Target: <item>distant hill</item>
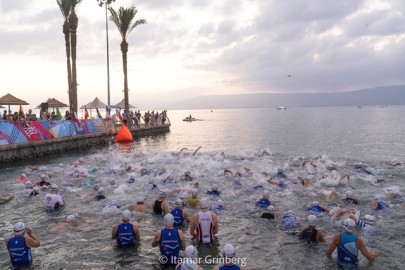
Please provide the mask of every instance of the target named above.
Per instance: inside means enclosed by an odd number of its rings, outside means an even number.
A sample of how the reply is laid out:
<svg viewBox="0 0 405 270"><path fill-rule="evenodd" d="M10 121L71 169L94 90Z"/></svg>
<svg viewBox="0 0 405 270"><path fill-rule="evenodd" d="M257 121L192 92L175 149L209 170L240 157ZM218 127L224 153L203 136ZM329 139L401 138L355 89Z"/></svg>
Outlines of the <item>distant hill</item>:
<svg viewBox="0 0 405 270"><path fill-rule="evenodd" d="M387 104L390 105L405 105L405 85L397 86L385 86L348 92L318 93L264 93L240 95L220 95L200 96L174 103L166 107L169 109L217 109L240 108L262 108L283 106L286 107L304 107L327 106L371 106Z"/></svg>

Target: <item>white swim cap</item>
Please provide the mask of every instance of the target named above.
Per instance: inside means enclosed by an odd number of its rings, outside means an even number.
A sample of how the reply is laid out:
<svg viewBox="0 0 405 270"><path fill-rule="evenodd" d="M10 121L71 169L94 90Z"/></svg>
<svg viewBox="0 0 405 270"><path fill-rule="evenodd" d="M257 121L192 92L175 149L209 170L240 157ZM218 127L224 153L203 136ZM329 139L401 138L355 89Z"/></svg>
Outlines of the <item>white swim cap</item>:
<svg viewBox="0 0 405 270"><path fill-rule="evenodd" d="M235 257L236 253L235 255L235 249L233 245L229 243L224 246L223 253L224 257L231 258Z"/></svg>
<svg viewBox="0 0 405 270"><path fill-rule="evenodd" d="M190 245L186 247L185 252L185 257L192 258L197 258L198 254L198 252L195 246L191 245Z"/></svg>
<svg viewBox="0 0 405 270"><path fill-rule="evenodd" d="M218 191L218 185L217 184L213 184L212 187L213 192L214 191Z"/></svg>
<svg viewBox="0 0 405 270"><path fill-rule="evenodd" d="M312 204L312 206L316 206L320 204L319 203L318 201L313 201Z"/></svg>
<svg viewBox="0 0 405 270"><path fill-rule="evenodd" d="M69 215L66 217L66 221L68 222L72 222L76 221L76 217L73 215Z"/></svg>
<svg viewBox="0 0 405 270"><path fill-rule="evenodd" d="M80 163L81 162L84 162L84 159L83 158L79 158Z"/></svg>
<svg viewBox="0 0 405 270"><path fill-rule="evenodd" d="M111 203L111 205L118 207L116 208L120 207L120 205L118 201L119 200L113 199Z"/></svg>
<svg viewBox="0 0 405 270"><path fill-rule="evenodd" d="M170 214L166 214L164 217L164 225L167 226L172 226L174 223L174 217L173 215L169 213Z"/></svg>
<svg viewBox="0 0 405 270"><path fill-rule="evenodd" d="M65 164L61 163L60 162L59 167L63 167L64 165Z"/></svg>
<svg viewBox="0 0 405 270"><path fill-rule="evenodd" d="M47 169L46 166L41 166L40 165L39 170L44 171L48 170Z"/></svg>
<svg viewBox="0 0 405 270"><path fill-rule="evenodd" d="M309 215L307 219L308 219L308 224L311 225L315 225L316 217L315 215Z"/></svg>
<svg viewBox="0 0 405 270"><path fill-rule="evenodd" d="M34 186L33 189L34 192L39 193L40 189L38 186Z"/></svg>
<svg viewBox="0 0 405 270"><path fill-rule="evenodd" d="M198 266L196 262L194 261L196 260L186 259L188 258L184 259L182 260L184 260L182 264L181 265L181 269L188 270L198 270Z"/></svg>
<svg viewBox="0 0 405 270"><path fill-rule="evenodd" d="M140 203L138 202L143 203L145 201L145 197L144 196L140 196L137 200L137 203Z"/></svg>
<svg viewBox="0 0 405 270"><path fill-rule="evenodd" d="M331 210L330 208L329 215L332 216L336 214L338 210L336 208L332 208Z"/></svg>
<svg viewBox="0 0 405 270"><path fill-rule="evenodd" d="M291 214L295 215L295 212L291 210L289 210L288 209L287 214Z"/></svg>
<svg viewBox="0 0 405 270"><path fill-rule="evenodd" d="M352 192L351 190L347 190L345 194L346 194L346 197L351 197L353 193Z"/></svg>
<svg viewBox="0 0 405 270"><path fill-rule="evenodd" d="M197 196L198 194L198 190L196 189L192 189L192 195Z"/></svg>
<svg viewBox="0 0 405 270"><path fill-rule="evenodd" d="M99 195L105 195L105 191L103 187L100 187L97 192L98 192Z"/></svg>
<svg viewBox="0 0 405 270"><path fill-rule="evenodd" d="M349 218L348 218L344 220L344 229L349 232L353 232L355 229L355 221L353 219Z"/></svg>
<svg viewBox="0 0 405 270"><path fill-rule="evenodd" d="M159 197L166 197L167 195L166 191L162 190L160 191L159 192Z"/></svg>
<svg viewBox="0 0 405 270"><path fill-rule="evenodd" d="M125 221L129 221L131 217L131 212L128 210L124 210L122 213L122 220Z"/></svg>
<svg viewBox="0 0 405 270"><path fill-rule="evenodd" d="M223 202L221 199L218 199L217 201L217 205L222 206Z"/></svg>
<svg viewBox="0 0 405 270"><path fill-rule="evenodd" d="M47 179L47 176L45 174L41 174L40 179L43 180Z"/></svg>
<svg viewBox="0 0 405 270"><path fill-rule="evenodd" d="M26 175L27 174L21 174L21 178L27 178Z"/></svg>
<svg viewBox="0 0 405 270"><path fill-rule="evenodd" d="M270 192L268 190L264 190L263 193L263 198L269 198Z"/></svg>
<svg viewBox="0 0 405 270"><path fill-rule="evenodd" d="M24 186L25 184L25 188L32 188L32 183L30 181L26 181L28 182L25 182Z"/></svg>
<svg viewBox="0 0 405 270"><path fill-rule="evenodd" d="M57 184L52 184L51 186L51 190L58 190L59 189Z"/></svg>
<svg viewBox="0 0 405 270"><path fill-rule="evenodd" d="M25 224L22 222L17 222L14 226L14 233L15 235L19 235L24 234L25 230Z"/></svg>
<svg viewBox="0 0 405 270"><path fill-rule="evenodd" d="M275 207L273 205L269 205L267 208L268 211L273 212L275 211Z"/></svg>
<svg viewBox="0 0 405 270"><path fill-rule="evenodd" d="M370 224L374 223L375 219L376 218L371 215L365 215L364 218L364 222Z"/></svg>
<svg viewBox="0 0 405 270"><path fill-rule="evenodd" d="M200 207L201 209L208 208L208 202L206 198L202 199L201 199L200 203Z"/></svg>
<svg viewBox="0 0 405 270"><path fill-rule="evenodd" d="M178 198L175 203L175 206L178 207L182 207L183 205L183 201L179 198Z"/></svg>

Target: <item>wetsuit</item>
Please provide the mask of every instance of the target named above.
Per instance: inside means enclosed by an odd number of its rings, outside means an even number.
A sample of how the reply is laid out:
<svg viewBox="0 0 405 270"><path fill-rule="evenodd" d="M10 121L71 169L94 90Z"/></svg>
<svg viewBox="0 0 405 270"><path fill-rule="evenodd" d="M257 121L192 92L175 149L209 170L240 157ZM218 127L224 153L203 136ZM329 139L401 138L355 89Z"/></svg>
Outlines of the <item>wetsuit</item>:
<svg viewBox="0 0 405 270"><path fill-rule="evenodd" d="M214 195L218 196L222 193L220 191L214 190L210 190L212 191L207 191L207 194L210 195Z"/></svg>
<svg viewBox="0 0 405 270"><path fill-rule="evenodd" d="M305 229L304 229L300 235L300 239L303 240L305 240L307 243L312 242L317 242L316 237L317 233L317 229L316 231L315 227L309 227Z"/></svg>
<svg viewBox="0 0 405 270"><path fill-rule="evenodd" d="M118 229L116 235L117 247L122 248L129 247L135 245L136 234L135 233L133 229L133 225L130 223L123 223L119 225L118 224Z"/></svg>
<svg viewBox="0 0 405 270"><path fill-rule="evenodd" d="M170 213L173 215L174 219L174 227L178 227L182 226L185 219L184 219L183 215L183 211L184 210L175 208Z"/></svg>
<svg viewBox="0 0 405 270"><path fill-rule="evenodd" d="M315 215L319 215L321 214L326 210L322 209L319 205L315 205L313 206L309 208L308 207L308 211L309 213Z"/></svg>
<svg viewBox="0 0 405 270"><path fill-rule="evenodd" d="M11 262L14 267L27 266L28 266L32 263L32 259L31 250L25 243L25 237L14 237L8 240L7 246L9 253Z"/></svg>
<svg viewBox="0 0 405 270"><path fill-rule="evenodd" d="M270 213L263 213L261 216L261 218L272 219L274 220L275 217L274 214Z"/></svg>
<svg viewBox="0 0 405 270"><path fill-rule="evenodd" d="M161 207L163 201L156 200L154 206L153 205L153 210L155 214L162 214L163 212L163 211Z"/></svg>
<svg viewBox="0 0 405 270"><path fill-rule="evenodd" d="M235 265L229 266L224 265L220 267L219 270L240 270L240 267L237 265Z"/></svg>
<svg viewBox="0 0 405 270"><path fill-rule="evenodd" d="M349 266L357 266L358 249L356 245L356 235L352 234L349 234L345 232L343 232L339 235L341 235L341 239L339 245L337 246L338 256L338 265L342 267Z"/></svg>
<svg viewBox="0 0 405 270"><path fill-rule="evenodd" d="M178 230L177 228L170 229L166 229L166 228L161 230L161 236L159 242L159 247L161 254L161 256L166 258L167 259L167 263L163 263L169 265L173 265L177 264L177 261L180 257L181 241ZM165 260L161 259L161 263Z"/></svg>
<svg viewBox="0 0 405 270"><path fill-rule="evenodd" d="M288 213L283 218L281 225L282 229L291 229L296 227L297 226L296 221L296 216Z"/></svg>
<svg viewBox="0 0 405 270"><path fill-rule="evenodd" d="M377 204L377 208L374 210L384 210L389 208L388 204L384 203L386 202L378 201Z"/></svg>
<svg viewBox="0 0 405 270"><path fill-rule="evenodd" d="M345 198L343 201L346 203L350 204L359 205L359 203L356 199L350 198Z"/></svg>

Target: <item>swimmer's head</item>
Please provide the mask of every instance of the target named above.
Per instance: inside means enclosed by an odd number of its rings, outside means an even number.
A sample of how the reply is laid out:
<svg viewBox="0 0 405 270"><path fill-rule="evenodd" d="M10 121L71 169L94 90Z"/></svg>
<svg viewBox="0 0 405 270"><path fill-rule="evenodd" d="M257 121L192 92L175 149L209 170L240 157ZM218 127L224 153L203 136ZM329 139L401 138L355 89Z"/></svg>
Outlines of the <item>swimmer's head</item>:
<svg viewBox="0 0 405 270"><path fill-rule="evenodd" d="M32 188L33 185L30 181L26 181L28 182L25 182L24 186L25 184L25 188L30 189L28 188Z"/></svg>
<svg viewBox="0 0 405 270"><path fill-rule="evenodd" d="M175 203L175 207L178 208L182 207L183 205L183 201L179 198L178 198Z"/></svg>
<svg viewBox="0 0 405 270"><path fill-rule="evenodd" d="M131 212L128 210L124 210L122 213L122 220L125 221L129 221L131 217Z"/></svg>
<svg viewBox="0 0 405 270"><path fill-rule="evenodd" d="M15 222L14 229L14 234L17 235L23 235L25 232L25 224L22 222L17 222L16 224Z"/></svg>
<svg viewBox="0 0 405 270"><path fill-rule="evenodd" d="M159 193L158 197L159 196L161 198L165 198L167 195L166 191L162 190L160 190Z"/></svg>
<svg viewBox="0 0 405 270"><path fill-rule="evenodd" d="M164 217L164 225L167 226L173 226L174 222L174 217L173 215L169 213L170 214L166 214Z"/></svg>
<svg viewBox="0 0 405 270"><path fill-rule="evenodd" d="M220 199L217 200L217 205L220 206L224 205L223 204L223 201Z"/></svg>
<svg viewBox="0 0 405 270"><path fill-rule="evenodd" d="M364 218L364 222L368 224L374 224L375 220L375 219L376 218L371 215L365 215Z"/></svg>
<svg viewBox="0 0 405 270"><path fill-rule="evenodd" d="M264 190L262 195L264 199L265 198L268 199L270 195L270 192L268 190Z"/></svg>
<svg viewBox="0 0 405 270"><path fill-rule="evenodd" d="M343 224L344 226L344 230L351 233L354 232L355 228L355 221L352 219L350 218L346 218L348 219L345 219Z"/></svg>
<svg viewBox="0 0 405 270"><path fill-rule="evenodd" d="M142 204L145 202L145 198L146 197L142 196L137 199L137 203Z"/></svg>
<svg viewBox="0 0 405 270"><path fill-rule="evenodd" d="M58 191L59 189L58 185L56 184L52 184L51 187L51 191Z"/></svg>
<svg viewBox="0 0 405 270"><path fill-rule="evenodd" d="M68 215L66 218L66 222L71 223L76 221L76 219L75 215L71 214L72 215Z"/></svg>
<svg viewBox="0 0 405 270"><path fill-rule="evenodd" d="M352 196L353 192L351 190L347 190L345 194L346 196L346 198L348 198Z"/></svg>
<svg viewBox="0 0 405 270"><path fill-rule="evenodd" d="M235 251L235 249L233 245L229 243L225 245L223 251L223 256L227 258L234 258L236 256Z"/></svg>
<svg viewBox="0 0 405 270"><path fill-rule="evenodd" d="M198 194L198 190L196 189L192 189L192 193L191 191L192 195L192 196L196 197Z"/></svg>
<svg viewBox="0 0 405 270"><path fill-rule="evenodd" d="M197 258L198 254L198 252L195 246L191 245L190 245L186 247L185 252L185 257L190 258Z"/></svg>
<svg viewBox="0 0 405 270"><path fill-rule="evenodd" d="M282 168L278 168L277 171L278 175L279 174L283 173L283 169Z"/></svg>
<svg viewBox="0 0 405 270"><path fill-rule="evenodd" d="M308 224L314 226L315 226L316 222L316 216L314 215L309 215L307 219L308 219Z"/></svg>
<svg viewBox="0 0 405 270"><path fill-rule="evenodd" d="M318 201L313 201L312 204L312 206L316 206L320 204L319 203Z"/></svg>
<svg viewBox="0 0 405 270"><path fill-rule="evenodd" d="M200 204L200 208L203 209L208 208L208 200L206 198L202 198L204 199L201 199Z"/></svg>
<svg viewBox="0 0 405 270"><path fill-rule="evenodd" d="M287 213L288 214L294 215L295 217L295 212L291 210L288 210Z"/></svg>
<svg viewBox="0 0 405 270"><path fill-rule="evenodd" d="M115 199L113 199L111 203L111 205L116 206L118 208L120 208L120 206L119 202Z"/></svg>
<svg viewBox="0 0 405 270"><path fill-rule="evenodd" d="M48 178L45 174L41 174L40 179L42 180L46 180Z"/></svg>
<svg viewBox="0 0 405 270"><path fill-rule="evenodd" d="M338 209L336 208L332 208L331 210L330 208L329 215L331 216L335 215L337 213Z"/></svg>
<svg viewBox="0 0 405 270"><path fill-rule="evenodd" d="M105 195L105 191L103 187L100 187L97 192L98 192L98 194L102 196Z"/></svg>
<svg viewBox="0 0 405 270"><path fill-rule="evenodd" d="M33 189L34 192L38 194L40 192L40 188L38 186L34 186Z"/></svg>
<svg viewBox="0 0 405 270"><path fill-rule="evenodd" d="M212 191L218 191L218 185L217 184L213 184L212 187Z"/></svg>
<svg viewBox="0 0 405 270"><path fill-rule="evenodd" d="M273 205L269 205L267 208L268 211L270 212L274 212L275 211L275 207Z"/></svg>
<svg viewBox="0 0 405 270"><path fill-rule="evenodd" d="M19 176L23 179L26 179L27 178L26 174L21 174L21 176Z"/></svg>

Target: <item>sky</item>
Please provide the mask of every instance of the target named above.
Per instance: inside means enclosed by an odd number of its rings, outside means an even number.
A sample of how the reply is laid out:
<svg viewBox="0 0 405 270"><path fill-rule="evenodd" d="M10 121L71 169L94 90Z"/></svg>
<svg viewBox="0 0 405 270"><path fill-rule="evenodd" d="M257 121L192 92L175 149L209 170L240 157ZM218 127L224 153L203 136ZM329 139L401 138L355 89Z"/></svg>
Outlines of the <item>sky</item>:
<svg viewBox="0 0 405 270"><path fill-rule="evenodd" d="M135 5L138 11L135 20L145 19L147 24L137 26L129 35L128 67L129 103L143 110L164 109L165 105L197 96L263 93L290 93L350 91L385 85L405 85L405 0L257 0L116 0L111 6L115 9ZM30 103L24 109L33 108L52 97L68 104L66 58L62 27L64 19L55 0L28 1L24 0L0 0L0 96L9 93ZM76 10L79 20L77 54L78 101L80 107L98 97L102 102L107 103L107 77L105 7L99 7L96 0L83 0ZM116 104L124 98L124 82L120 47L121 37L114 23L108 20L110 68L110 104Z"/></svg>

